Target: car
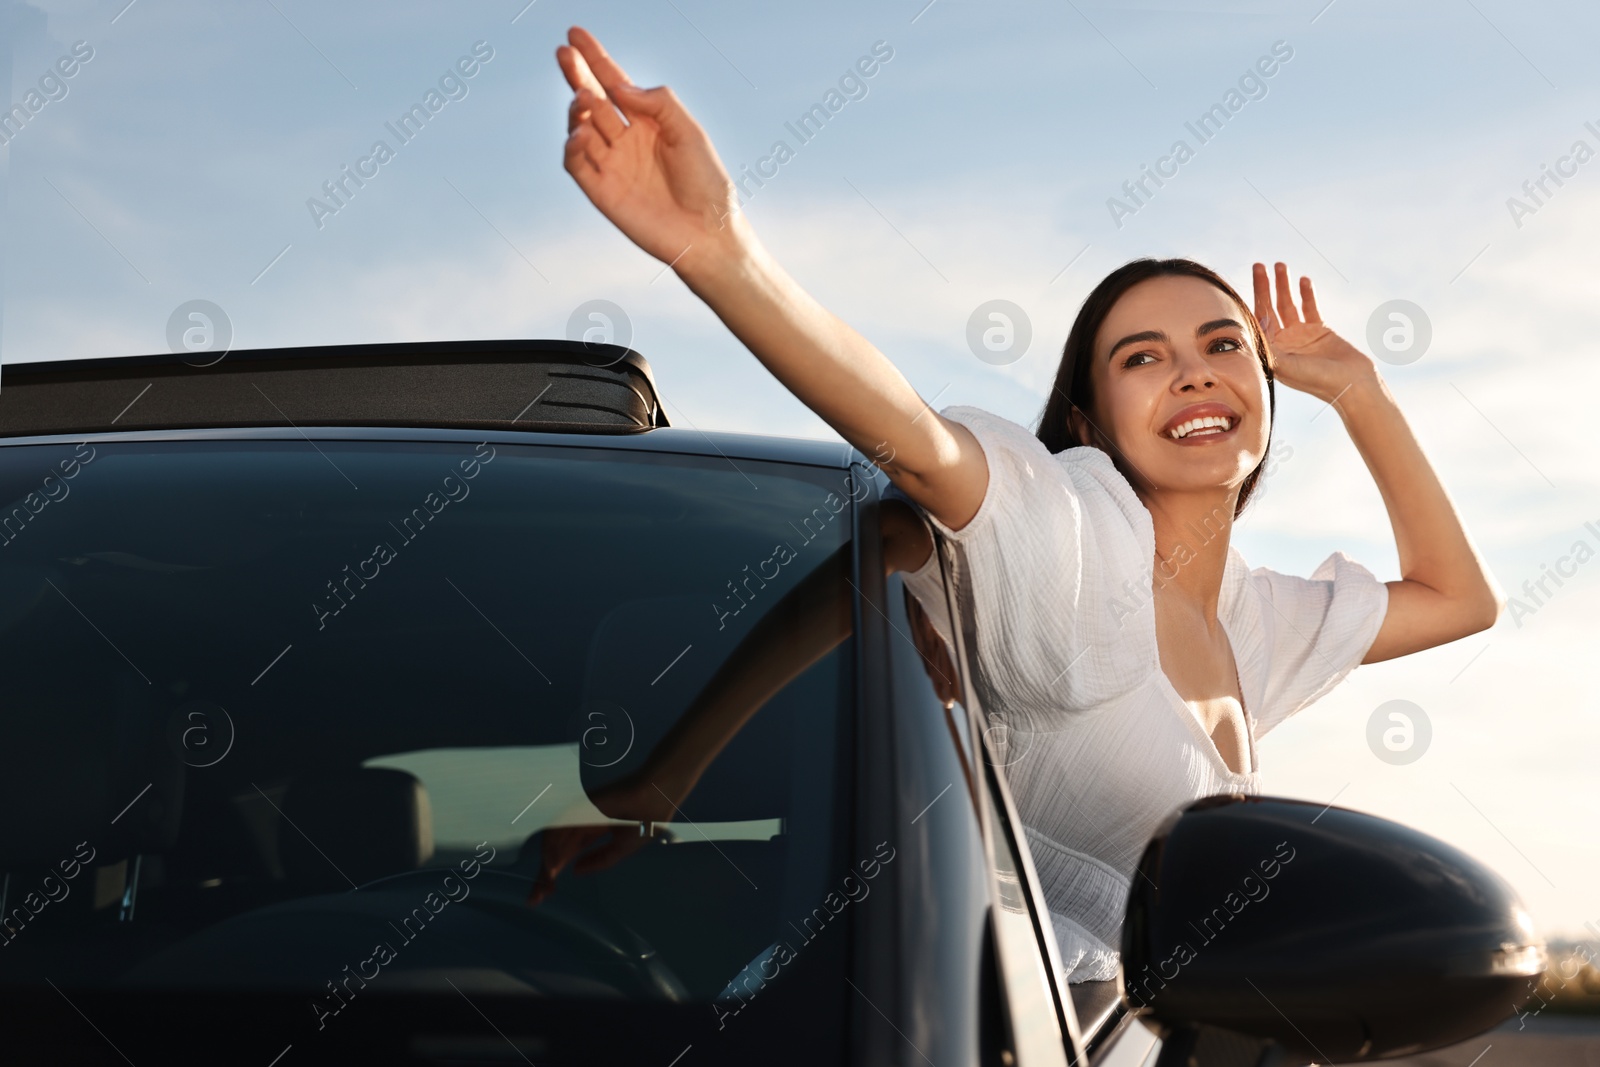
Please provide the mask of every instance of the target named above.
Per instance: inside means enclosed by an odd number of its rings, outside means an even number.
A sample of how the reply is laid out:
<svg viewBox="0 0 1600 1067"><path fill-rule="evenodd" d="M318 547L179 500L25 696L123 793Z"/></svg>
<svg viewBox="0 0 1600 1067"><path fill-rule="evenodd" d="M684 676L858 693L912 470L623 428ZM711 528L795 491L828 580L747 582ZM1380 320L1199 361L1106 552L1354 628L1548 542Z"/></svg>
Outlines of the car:
<svg viewBox="0 0 1600 1067"><path fill-rule="evenodd" d="M0 670L5 686L0 815L0 970L6 1063L451 1063L1218 1065L1371 1059L1456 1041L1505 1019L1543 964L1543 948L1514 893L1492 872L1443 843L1368 814L1276 798L1223 795L1175 812L1150 842L1128 903L1120 981L1068 984L1007 781L1004 727L972 690L958 581L944 583L956 631L947 645L884 557L892 513L884 472L850 446L669 423L648 362L634 350L584 341L510 340L235 351L199 365L181 354L6 366L0 401ZM943 574L959 574L954 545L937 540Z"/></svg>

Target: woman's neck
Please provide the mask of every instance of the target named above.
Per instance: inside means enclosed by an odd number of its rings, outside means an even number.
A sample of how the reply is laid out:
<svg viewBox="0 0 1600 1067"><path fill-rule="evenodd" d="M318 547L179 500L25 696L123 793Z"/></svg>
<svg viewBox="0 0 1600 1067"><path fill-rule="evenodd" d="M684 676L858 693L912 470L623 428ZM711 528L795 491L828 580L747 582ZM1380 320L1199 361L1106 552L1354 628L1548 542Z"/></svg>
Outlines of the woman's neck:
<svg viewBox="0 0 1600 1067"><path fill-rule="evenodd" d="M1163 493L1145 498L1144 502L1152 517L1155 548L1153 582L1154 590L1165 596L1177 595L1202 611L1207 621L1215 621L1231 537L1235 499L1232 493Z"/></svg>

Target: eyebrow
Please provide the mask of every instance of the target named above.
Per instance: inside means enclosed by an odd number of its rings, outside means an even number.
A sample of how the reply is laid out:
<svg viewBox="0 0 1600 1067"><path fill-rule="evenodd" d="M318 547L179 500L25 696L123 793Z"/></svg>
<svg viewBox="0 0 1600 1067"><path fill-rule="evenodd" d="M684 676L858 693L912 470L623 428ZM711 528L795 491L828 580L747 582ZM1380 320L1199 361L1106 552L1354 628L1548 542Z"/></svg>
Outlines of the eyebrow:
<svg viewBox="0 0 1600 1067"><path fill-rule="evenodd" d="M1122 348L1129 345L1153 341L1169 342L1170 338L1164 331L1150 330L1127 335L1113 345L1108 355L1108 362ZM1243 331L1242 323L1230 318L1222 318L1204 323L1197 328L1195 336L1199 338L1218 330L1230 327Z"/></svg>

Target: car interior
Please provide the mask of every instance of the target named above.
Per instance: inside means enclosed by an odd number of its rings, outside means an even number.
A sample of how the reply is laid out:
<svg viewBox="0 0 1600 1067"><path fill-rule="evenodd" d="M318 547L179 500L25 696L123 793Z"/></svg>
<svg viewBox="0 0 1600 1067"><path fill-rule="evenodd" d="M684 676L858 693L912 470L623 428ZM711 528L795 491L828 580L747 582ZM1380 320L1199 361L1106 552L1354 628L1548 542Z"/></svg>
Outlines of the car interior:
<svg viewBox="0 0 1600 1067"><path fill-rule="evenodd" d="M822 901L843 840L834 827L845 649L828 654L767 702L707 771L660 837L604 871L559 876L554 894L535 907L526 902L545 828L608 822L587 794L640 762L757 618L753 611L721 628L709 605L738 570L727 562L771 551L773 515L730 530L720 493L749 492L741 472L690 471L678 496L668 486L677 460L647 468L501 453L464 501L319 628L306 603L317 590L291 587L313 555L340 562L364 545L349 530L402 507L471 445L448 444L440 457L372 446L337 458L367 492L360 501L333 476L320 498L274 479L287 455L280 447L234 453L232 476L204 449L185 486L183 466L101 455L56 524L28 530L0 563L7 607L0 623L6 743L0 747L0 853L5 921L0 983L122 988L304 989L334 1009L369 982L395 992L446 975L463 990L696 1002L737 996L736 979ZM809 504L824 492L806 479L748 469L776 504ZM649 478L656 488L623 516L617 485ZM768 604L825 555L819 545L772 589ZM821 937L831 915L824 909L804 932ZM515 512L567 495L564 507Z"/></svg>

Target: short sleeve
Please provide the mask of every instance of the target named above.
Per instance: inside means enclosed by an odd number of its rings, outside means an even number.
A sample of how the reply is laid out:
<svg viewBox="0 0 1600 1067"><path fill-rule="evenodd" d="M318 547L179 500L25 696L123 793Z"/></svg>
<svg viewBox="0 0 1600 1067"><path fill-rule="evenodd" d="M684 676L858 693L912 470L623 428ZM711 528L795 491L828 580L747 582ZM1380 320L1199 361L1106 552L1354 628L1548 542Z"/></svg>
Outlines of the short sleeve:
<svg viewBox="0 0 1600 1067"><path fill-rule="evenodd" d="M1110 619L1110 575L1138 573L1137 541L1096 474L1075 481L1070 465L1024 427L979 408L952 405L940 414L967 427L982 446L989 480L976 514L958 530L922 510L921 514L953 547L953 581L960 612L971 619L974 638L968 645L975 686L986 708L1022 728L1044 730L1064 726L1062 719L1098 706L1131 687L1140 664L1124 652L1133 629ZM1107 456L1093 449L1076 449L1094 456L1071 457L1082 464L1102 462L1106 472L1119 479ZM1121 482L1136 507L1131 488Z"/></svg>
<svg viewBox="0 0 1600 1067"><path fill-rule="evenodd" d="M1366 568L1340 551L1326 558L1309 579L1282 574L1263 567L1251 571L1249 585L1260 602L1261 625L1266 638L1267 674L1260 712L1255 714L1257 737L1324 696L1360 664L1376 637L1387 613L1388 588Z"/></svg>
<svg viewBox="0 0 1600 1067"><path fill-rule="evenodd" d="M938 546L935 542L926 560L915 570L899 571L907 589L911 592L954 658L955 646L940 564ZM916 509L915 504L897 487L891 484L884 497L901 499ZM932 521L924 514L924 521Z"/></svg>

